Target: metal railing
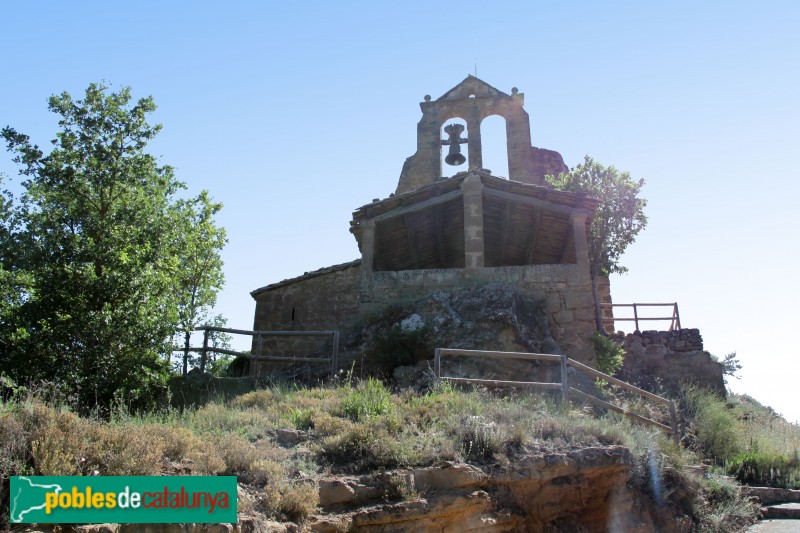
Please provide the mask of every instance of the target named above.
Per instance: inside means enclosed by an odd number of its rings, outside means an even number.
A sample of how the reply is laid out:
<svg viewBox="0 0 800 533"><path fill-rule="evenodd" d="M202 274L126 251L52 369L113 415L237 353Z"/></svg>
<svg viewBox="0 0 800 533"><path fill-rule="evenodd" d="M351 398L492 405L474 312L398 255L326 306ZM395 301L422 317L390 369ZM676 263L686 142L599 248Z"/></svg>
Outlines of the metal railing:
<svg viewBox="0 0 800 533"><path fill-rule="evenodd" d="M332 376L336 371L338 366L339 344L339 331L279 331L257 330L242 330L209 326L201 326L192 331L203 331L203 347L189 347L189 351L201 353L200 371L205 372L207 353L221 353L245 358L250 360L289 363L329 363ZM264 339L268 337L288 337L290 336L301 337L330 336L332 345L330 355L324 357L306 356L288 356L262 355ZM251 354L228 349L209 346L209 335L213 331L231 334L247 335L255 338L257 343L256 354Z"/></svg>
<svg viewBox="0 0 800 533"><path fill-rule="evenodd" d="M631 321L635 323L635 330L641 331L639 323L645 321L670 321L669 331L677 330L681 330L680 317L678 307L678 303L643 303L621 304L610 304L606 303L600 304L603 309L625 308L633 308L633 317L618 317L615 315L612 317L603 317L603 325L610 324L613 330L614 322L623 321ZM672 309L672 316L660 317L639 316L639 307L667 307Z"/></svg>
<svg viewBox="0 0 800 533"><path fill-rule="evenodd" d="M472 350L437 348L435 352L434 371L437 378L454 382L470 383L500 387L531 387L547 390L560 390L562 403L568 402L571 396L583 399L619 413L641 423L656 427L672 435L674 439L678 438L678 421L676 408L672 401L634 386L562 355ZM443 356L463 356L482 357L492 359L511 359L559 363L561 383L515 381L462 378L442 375L441 362ZM669 426L634 413L570 386L568 379L568 366L570 366L588 375L605 381L637 395L668 407L670 413L671 425Z"/></svg>

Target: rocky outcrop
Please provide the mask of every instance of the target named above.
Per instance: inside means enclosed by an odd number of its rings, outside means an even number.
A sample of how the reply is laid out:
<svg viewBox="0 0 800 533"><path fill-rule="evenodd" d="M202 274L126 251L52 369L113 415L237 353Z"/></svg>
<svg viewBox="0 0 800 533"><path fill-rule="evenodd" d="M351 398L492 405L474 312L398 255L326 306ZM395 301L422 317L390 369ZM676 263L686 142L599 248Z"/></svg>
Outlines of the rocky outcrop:
<svg viewBox="0 0 800 533"><path fill-rule="evenodd" d="M656 531L681 532L690 530L691 519L675 515L680 513L667 502L659 506L634 488L632 457L628 449L621 446L600 446L563 452L544 453L522 457L510 467L502 470L463 464L444 463L439 466L384 473L379 475L323 480L320 484L320 503L324 513L312 517L308 524L311 531L329 533L343 530L361 532L425 532L432 531L521 532L547 533L564 532L598 533L607 531L646 532ZM403 501L391 503L386 501L399 498ZM402 494L397 492L398 485L403 487Z"/></svg>
<svg viewBox="0 0 800 533"><path fill-rule="evenodd" d="M649 495L648 482L638 478L638 469L629 450L623 446L610 445L558 451L524 451L508 466L480 466L450 462L423 468L413 468L355 476L330 476L319 481L319 508L304 524L274 522L254 513L241 513L237 525L219 524L110 524L90 526L76 526L74 530L86 533L119 533L131 531L158 533L244 532L295 533L305 532L332 533L344 532L385 533L465 532L598 533L609 531L683 533L691 530L692 521L674 501L680 489L662 490L668 497L658 502ZM42 528L30 527L24 531L62 531L56 525Z"/></svg>
<svg viewBox="0 0 800 533"><path fill-rule="evenodd" d="M425 380L425 372L429 367L436 347L556 354L563 353L552 334L544 302L532 299L508 284L493 283L479 287L462 289L450 292L438 291L407 305L390 308L370 321L351 341L351 345L363 353L362 359L367 367L372 365L386 372L393 371L396 382L401 386L419 387ZM513 360L489 360L471 357L450 357L442 361L443 373L448 376L503 380L559 382L560 377L558 364Z"/></svg>

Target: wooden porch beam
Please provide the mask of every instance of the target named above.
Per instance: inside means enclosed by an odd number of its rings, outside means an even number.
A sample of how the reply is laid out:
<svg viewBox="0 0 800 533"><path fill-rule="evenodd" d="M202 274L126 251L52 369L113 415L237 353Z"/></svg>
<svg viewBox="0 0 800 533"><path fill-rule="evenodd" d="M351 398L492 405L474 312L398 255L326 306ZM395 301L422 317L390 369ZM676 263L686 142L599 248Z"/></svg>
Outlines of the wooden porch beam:
<svg viewBox="0 0 800 533"><path fill-rule="evenodd" d="M407 215L411 213L429 208L433 206L453 200L462 196L462 191L458 189L425 200L395 209L376 216L371 219L377 222L384 221L395 217Z"/></svg>
<svg viewBox="0 0 800 533"><path fill-rule="evenodd" d="M572 207L556 204L528 196L508 192L490 188L484 187L483 192L485 195L519 204L527 205L542 210L566 215L570 215L577 209Z"/></svg>

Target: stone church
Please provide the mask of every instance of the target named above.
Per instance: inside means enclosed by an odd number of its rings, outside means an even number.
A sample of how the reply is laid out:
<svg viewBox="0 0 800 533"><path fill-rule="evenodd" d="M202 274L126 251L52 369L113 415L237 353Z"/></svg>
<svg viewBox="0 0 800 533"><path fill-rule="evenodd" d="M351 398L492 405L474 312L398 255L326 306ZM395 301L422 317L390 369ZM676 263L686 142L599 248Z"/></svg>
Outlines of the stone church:
<svg viewBox="0 0 800 533"><path fill-rule="evenodd" d="M251 294L256 303L254 329L275 331L324 330L347 331L365 318L395 303L413 300L437 291L450 291L502 281L524 294L543 302L553 336L565 354L594 367L594 354L590 340L594 327L587 235L598 201L582 194L560 191L548 186L543 176L569 170L558 152L532 146L529 116L524 107L524 95L513 87L509 95L471 75L437 99L426 96L420 104L422 115L417 127L417 151L404 162L396 190L388 197L356 208L349 228L357 242L362 257L348 263L331 266L254 290ZM508 177L497 176L482 167L481 121L492 114L505 118L507 146ZM444 177L444 167L463 166L466 170ZM462 145L466 145L467 158L462 153Z"/></svg>

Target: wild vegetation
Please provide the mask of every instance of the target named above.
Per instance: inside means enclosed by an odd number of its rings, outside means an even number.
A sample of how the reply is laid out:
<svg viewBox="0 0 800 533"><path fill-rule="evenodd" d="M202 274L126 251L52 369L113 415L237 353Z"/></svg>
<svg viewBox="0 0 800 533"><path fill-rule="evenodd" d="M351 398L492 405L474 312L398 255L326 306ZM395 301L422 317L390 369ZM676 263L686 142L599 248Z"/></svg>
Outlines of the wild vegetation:
<svg viewBox="0 0 800 533"><path fill-rule="evenodd" d="M597 281L599 277L616 273L621 274L627 272L628 268L621 264L621 256L648 222L644 211L647 201L639 196L641 189L645 183L644 179L634 180L628 172L621 172L613 166L607 167L595 161L587 155L583 162L566 173L555 176L546 176L548 183L557 189L585 194L601 201L593 217L588 237L590 272L595 305L595 317L597 330L603 332Z"/></svg>
<svg viewBox="0 0 800 533"><path fill-rule="evenodd" d="M533 394L499 394L477 389L459 390L443 382L424 394L402 391L391 393L381 381L371 379L310 388L271 385L224 400L212 398L208 403L133 414L121 404L115 405L109 420L76 414L69 398L52 389L25 390L6 381L5 399L0 406L0 466L4 480L15 474L108 475L207 474L236 475L247 488L248 497L242 499L241 508L275 517L302 521L318 505L316 482L322 475L347 474L433 464L443 459L504 468L523 455L598 445L621 444L631 449L635 459L634 480L645 493L652 490L654 476L666 495L679 495L701 531L732 531L752 521L757 510L742 495L738 485L724 474L743 453L754 450L744 435L753 434L759 450L792 455L800 438L800 429L784 422L746 397L732 397L727 404L699 391L690 391L685 400L692 408L693 448L682 447L656 430L635 425L612 414L596 415L576 405L561 408L551 397ZM716 457L720 466L703 475L697 474L704 455ZM769 431L763 426L764 416L773 422ZM734 434L722 433L732 422ZM0 502L5 513L7 491ZM401 491L386 498L402 497ZM736 447L726 445L732 437Z"/></svg>
<svg viewBox="0 0 800 533"><path fill-rule="evenodd" d="M171 370L169 358L176 330L189 331L206 318L223 280L220 252L226 241L224 229L215 226L214 217L221 207L204 191L193 198L181 197L185 185L176 179L173 169L144 150L162 127L146 121L156 107L151 97L132 102L130 87L113 92L104 84L90 84L81 100L65 92L49 98L49 109L59 116L59 130L47 154L26 135L8 126L0 133L21 170L17 197L5 190L0 196L0 370L21 382L44 380L58 383L78 395L79 406L85 413L99 406L107 410L116 397L141 407L157 405Z"/></svg>
<svg viewBox="0 0 800 533"><path fill-rule="evenodd" d="M734 396L724 399L695 389L689 389L686 395L686 403L694 422L693 427L694 447L717 466L719 470L735 478L741 483L758 486L800 489L800 428L795 424L790 424L771 409L762 405L748 395Z"/></svg>

